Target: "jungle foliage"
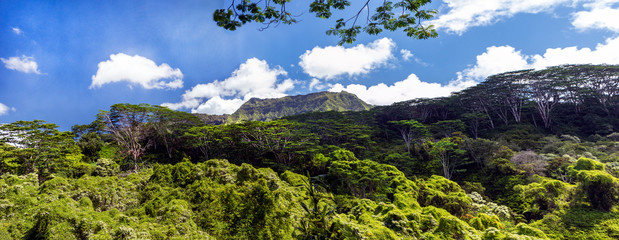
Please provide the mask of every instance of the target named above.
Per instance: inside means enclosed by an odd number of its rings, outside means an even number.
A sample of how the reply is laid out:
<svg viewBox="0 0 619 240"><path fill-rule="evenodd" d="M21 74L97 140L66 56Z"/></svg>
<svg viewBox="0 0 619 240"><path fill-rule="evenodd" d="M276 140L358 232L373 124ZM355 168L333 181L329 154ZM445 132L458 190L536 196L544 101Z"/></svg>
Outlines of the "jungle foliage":
<svg viewBox="0 0 619 240"><path fill-rule="evenodd" d="M617 239L619 235L619 155L617 66L559 66L539 71L522 71L492 76L485 82L447 98L418 99L358 112L310 112L266 122L248 121L225 125L205 124L198 116L153 105L116 104L97 115L91 124L74 126L71 132L61 132L56 125L39 120L14 122L0 126L0 239ZM542 84L551 84L542 89L553 93L539 93Z"/></svg>

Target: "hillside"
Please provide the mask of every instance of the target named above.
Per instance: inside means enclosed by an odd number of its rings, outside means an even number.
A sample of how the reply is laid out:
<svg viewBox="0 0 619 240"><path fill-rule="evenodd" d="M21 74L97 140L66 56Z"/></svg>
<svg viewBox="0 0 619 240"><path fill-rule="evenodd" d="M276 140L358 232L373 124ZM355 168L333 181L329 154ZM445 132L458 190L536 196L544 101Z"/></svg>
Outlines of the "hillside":
<svg viewBox="0 0 619 240"><path fill-rule="evenodd" d="M336 93L330 92L320 92L305 95L289 96L272 99L263 99L253 98L245 103L235 112L228 117L227 122L234 123L246 120L251 120L264 121L271 120L287 116L310 112L339 111L357 111L368 110L372 107L353 94L345 92Z"/></svg>
<svg viewBox="0 0 619 240"><path fill-rule="evenodd" d="M0 126L0 224L0 239L500 239L619 239L619 66L572 65L497 74L477 85L448 97L412 100L362 111L314 111L269 121L249 121L217 125L204 123L221 121L223 117L199 116L151 105L116 104L98 114L91 124L73 126L73 132L61 132L56 125L39 120L14 122ZM348 96L352 94L319 93L317 98ZM265 103L255 99L251 104Z"/></svg>

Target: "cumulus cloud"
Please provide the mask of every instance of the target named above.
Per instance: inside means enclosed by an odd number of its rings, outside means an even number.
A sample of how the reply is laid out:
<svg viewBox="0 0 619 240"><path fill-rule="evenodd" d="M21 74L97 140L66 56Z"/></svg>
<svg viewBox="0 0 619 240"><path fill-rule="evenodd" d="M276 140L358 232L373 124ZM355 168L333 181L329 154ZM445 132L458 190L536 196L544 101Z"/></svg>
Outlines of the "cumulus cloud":
<svg viewBox="0 0 619 240"><path fill-rule="evenodd" d="M132 56L122 53L110 55L110 59L99 63L97 73L92 76L92 82L89 89L100 87L106 84L118 82L127 82L131 84L139 85L146 89L173 89L183 87L183 74L179 68L174 69L165 63L158 65L153 61L147 58L137 55Z"/></svg>
<svg viewBox="0 0 619 240"><path fill-rule="evenodd" d="M584 4L583 6L589 10L585 11L580 11L573 14L574 19L573 19L572 23L575 28L580 30L595 29L606 29L610 30L614 32L619 32L619 9L615 7L614 9L612 5L619 3L619 0L599 0Z"/></svg>
<svg viewBox="0 0 619 240"><path fill-rule="evenodd" d="M313 77L323 79L332 79L343 75L354 76L368 73L372 70L381 66L385 65L388 61L394 57L392 52L396 45L394 41L388 38L381 38L367 45L362 44L349 48L339 46L315 47L311 50L307 50L300 58L299 66L303 68L304 72Z"/></svg>
<svg viewBox="0 0 619 240"><path fill-rule="evenodd" d="M0 60L4 63L6 68L9 69L18 71L26 73L30 73L41 74L41 73L38 68L38 64L37 63L33 57L27 57L23 55L20 57L9 57L8 59L2 58L0 58Z"/></svg>
<svg viewBox="0 0 619 240"><path fill-rule="evenodd" d="M356 95L365 102L375 105L387 105L395 102L408 100L416 98L427 98L447 96L454 92L455 92L477 84L473 81L466 81L456 80L444 85L437 83L422 82L415 74L411 74L404 80L396 82L392 85L389 85L382 83L368 87L360 84L350 84L345 87L339 83L332 86L328 91L337 92L344 91L352 93Z"/></svg>
<svg viewBox="0 0 619 240"><path fill-rule="evenodd" d="M429 25L433 25L438 29L443 29L449 32L461 34L471 27L491 25L505 18L509 18L519 13L537 13L545 11L549 11L563 4L570 4L580 0L494 0L490 1L486 0L444 0L446 8L450 10L447 13L439 15L437 19L426 22Z"/></svg>
<svg viewBox="0 0 619 240"><path fill-rule="evenodd" d="M2 103L0 103L0 116L7 114L8 114L9 110L10 110L10 108Z"/></svg>
<svg viewBox="0 0 619 240"><path fill-rule="evenodd" d="M217 80L213 82L204 84L199 84L188 90L182 96L182 101L177 103L165 103L161 105L175 110L182 109L190 109L194 113L223 114L229 114L234 112L245 102L253 97L260 98L279 98L287 95L286 92L293 89L296 82L290 79L279 80L279 76L286 76L288 73L279 66L271 68L266 61L255 58L250 58L231 74L231 76L222 81Z"/></svg>
<svg viewBox="0 0 619 240"><path fill-rule="evenodd" d="M477 61L475 65L458 73L461 79L474 80L482 80L486 77L492 75L505 72L526 69L542 69L547 67L568 64L619 64L619 55L615 54L619 52L619 37L607 39L605 43L598 44L594 49L586 48L579 48L574 46L563 48L551 48L546 50L543 54L525 55L510 46L496 46L488 47L485 52L477 56Z"/></svg>
<svg viewBox="0 0 619 240"><path fill-rule="evenodd" d="M485 52L476 57L476 65L463 71L462 74L470 79L482 79L488 76L499 73L528 68L530 67L527 61L528 56L525 56L511 46L492 46L487 48Z"/></svg>
<svg viewBox="0 0 619 240"><path fill-rule="evenodd" d="M12 31L17 35L19 35L23 34L23 32L20 28L16 27L12 27Z"/></svg>

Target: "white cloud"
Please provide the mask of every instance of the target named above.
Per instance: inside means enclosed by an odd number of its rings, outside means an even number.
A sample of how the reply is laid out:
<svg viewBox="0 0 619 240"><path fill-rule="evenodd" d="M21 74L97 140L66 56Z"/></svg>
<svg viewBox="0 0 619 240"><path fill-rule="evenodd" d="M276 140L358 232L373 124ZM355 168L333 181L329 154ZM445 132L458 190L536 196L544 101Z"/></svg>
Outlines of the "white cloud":
<svg viewBox="0 0 619 240"><path fill-rule="evenodd" d="M570 4L581 0L444 0L449 11L447 13L439 15L437 19L429 21L425 24L433 25L438 29L444 29L449 32L461 34L471 27L480 26L485 26L493 24L505 18L509 18L519 13L537 13L551 10L563 4Z"/></svg>
<svg viewBox="0 0 619 240"><path fill-rule="evenodd" d="M123 53L119 53L110 55L110 60L98 63L98 69L96 74L92 76L92 82L89 89L100 87L109 83L122 82L126 82L139 85L146 89L162 89L166 88L173 89L183 87L183 75L180 69L174 69L164 62L158 66L155 62L147 58L138 55L130 56Z"/></svg>
<svg viewBox="0 0 619 240"><path fill-rule="evenodd" d="M17 35L19 35L23 34L23 32L20 28L16 27L12 27L12 31Z"/></svg>
<svg viewBox="0 0 619 240"><path fill-rule="evenodd" d="M598 44L594 49L573 47L547 49L543 54L525 55L510 46L488 47L485 52L477 56L477 61L475 65L458 73L460 79L473 80L479 81L488 76L509 71L528 69L542 69L547 67L568 64L619 64L619 37L607 39L605 43Z"/></svg>
<svg viewBox="0 0 619 240"><path fill-rule="evenodd" d="M303 68L304 72L315 78L332 79L343 75L354 76L368 73L375 68L385 65L388 61L394 57L392 52L396 45L394 41L388 38L381 38L367 45L360 44L351 48L345 48L341 46L314 47L312 50L307 50L300 58L299 66Z"/></svg>
<svg viewBox="0 0 619 240"><path fill-rule="evenodd" d="M0 103L0 116L7 114L8 114L9 110L10 110L10 108L2 103Z"/></svg>
<svg viewBox="0 0 619 240"><path fill-rule="evenodd" d="M587 3L582 6L589 9L588 11L580 11L573 14L574 19L573 19L572 23L575 28L580 30L595 29L606 29L610 30L614 32L619 32L619 9L613 7L614 4L619 3L619 0L598 0Z"/></svg>
<svg viewBox="0 0 619 240"><path fill-rule="evenodd" d="M328 86L322 83L319 79L313 78L310 83L308 87L308 88L311 92L313 89L319 90L322 90L328 87Z"/></svg>
<svg viewBox="0 0 619 240"><path fill-rule="evenodd" d="M607 39L605 43L601 43L596 46L595 49L585 48L578 49L577 47L558 48L548 49L546 51L543 55L536 55L532 56L532 67L537 69L564 64L619 64L619 41L619 37Z"/></svg>
<svg viewBox="0 0 619 240"><path fill-rule="evenodd" d="M231 99L223 99L217 95L216 97L209 99L205 102L201 104L196 108L191 111L195 113L199 113L218 114L218 115L225 114L230 114L237 110L242 104L246 102L245 100L237 98Z"/></svg>
<svg viewBox="0 0 619 240"><path fill-rule="evenodd" d="M512 46L491 46L486 49L486 52L476 57L477 60L476 65L471 68L465 70L461 73L457 74L462 74L468 79L473 79L480 80L488 76L495 74L516 70L530 68L527 59L528 57L521 54L520 51L516 51Z"/></svg>
<svg viewBox="0 0 619 240"><path fill-rule="evenodd" d="M1 58L0 59L5 65L6 68L9 69L18 71L26 73L30 73L41 74L38 68L38 64L37 63L33 57L27 57L23 55L20 57L11 57L7 59Z"/></svg>
<svg viewBox="0 0 619 240"><path fill-rule="evenodd" d="M405 49L401 49L400 52L402 56L402 58L406 61L410 60L414 55L409 50Z"/></svg>
<svg viewBox="0 0 619 240"><path fill-rule="evenodd" d="M266 61L255 58L250 58L232 73L230 77L222 81L216 81L205 84L199 84L188 90L182 96L182 101L178 103L164 103L161 105L174 109L191 109L191 112L197 113L220 114L227 114L232 113L238 109L242 104L253 97L260 98L279 98L287 95L286 92L294 88L295 83L292 79L278 80L279 76L286 76L287 72L278 66L271 69Z"/></svg>
<svg viewBox="0 0 619 240"><path fill-rule="evenodd" d="M455 92L477 84L473 81L453 81L446 85L442 85L438 83L430 83L421 81L415 74L411 74L404 80L397 82L389 86L383 83L368 87L360 84L350 84L345 87L341 84L334 84L329 91L336 92L344 91L352 93L356 95L365 102L375 105L387 105L395 102L408 100L416 98L427 98L447 96L454 92Z"/></svg>

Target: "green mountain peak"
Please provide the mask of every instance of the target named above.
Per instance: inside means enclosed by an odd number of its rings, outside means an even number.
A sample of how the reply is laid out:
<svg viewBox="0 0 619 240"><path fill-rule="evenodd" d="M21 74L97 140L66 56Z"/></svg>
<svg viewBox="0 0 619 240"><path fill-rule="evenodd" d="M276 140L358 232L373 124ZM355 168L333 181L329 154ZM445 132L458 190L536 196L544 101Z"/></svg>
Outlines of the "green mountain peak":
<svg viewBox="0 0 619 240"><path fill-rule="evenodd" d="M266 99L252 98L241 106L237 111L230 115L227 119L227 123L234 123L247 120L267 121L287 116L310 112L331 111L356 111L369 110L372 106L366 103L353 94L343 91L338 93L334 92L321 92L304 95L290 96L279 98Z"/></svg>

